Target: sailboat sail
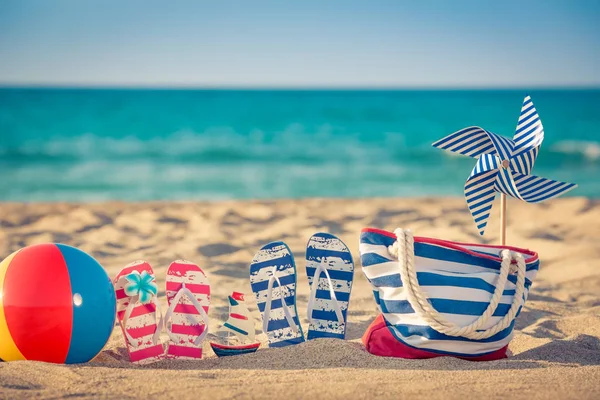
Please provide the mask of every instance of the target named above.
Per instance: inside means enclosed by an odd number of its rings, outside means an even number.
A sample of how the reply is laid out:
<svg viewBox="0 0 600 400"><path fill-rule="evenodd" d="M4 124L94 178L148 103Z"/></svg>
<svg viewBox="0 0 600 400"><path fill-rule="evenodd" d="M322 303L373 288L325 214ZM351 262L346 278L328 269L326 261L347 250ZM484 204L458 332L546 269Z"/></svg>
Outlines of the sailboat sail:
<svg viewBox="0 0 600 400"><path fill-rule="evenodd" d="M219 339L216 341L211 341L210 344L215 354L219 357L238 355L255 352L260 346L260 342L255 342L254 320L251 318L250 313L246 306L243 293L233 292L229 297L230 306L229 309L229 319L217 330L216 335Z"/></svg>
<svg viewBox="0 0 600 400"><path fill-rule="evenodd" d="M254 342L255 338L254 323L246 306L243 293L233 292L229 299L230 304L229 311L229 317L220 330L227 332L228 334L232 334L241 342Z"/></svg>

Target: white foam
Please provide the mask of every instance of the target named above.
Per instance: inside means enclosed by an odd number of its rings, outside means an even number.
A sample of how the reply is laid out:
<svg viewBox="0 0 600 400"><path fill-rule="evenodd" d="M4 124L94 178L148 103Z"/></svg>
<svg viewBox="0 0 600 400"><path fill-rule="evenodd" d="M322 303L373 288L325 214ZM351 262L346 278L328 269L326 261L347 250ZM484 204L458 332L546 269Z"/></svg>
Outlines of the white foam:
<svg viewBox="0 0 600 400"><path fill-rule="evenodd" d="M600 159L600 143L592 141L582 141L567 140L563 141L560 141L552 145L550 149L555 152L560 153L572 155L581 155L587 159L592 161Z"/></svg>

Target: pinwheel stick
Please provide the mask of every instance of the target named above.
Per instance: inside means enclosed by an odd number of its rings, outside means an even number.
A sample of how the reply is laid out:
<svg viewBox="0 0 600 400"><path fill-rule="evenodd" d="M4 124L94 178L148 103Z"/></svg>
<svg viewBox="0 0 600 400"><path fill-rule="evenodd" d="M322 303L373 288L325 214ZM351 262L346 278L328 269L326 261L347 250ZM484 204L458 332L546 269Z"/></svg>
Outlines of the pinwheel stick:
<svg viewBox="0 0 600 400"><path fill-rule="evenodd" d="M501 193L500 202L501 200L500 217L500 225L501 233L500 231L501 240L501 244L503 247L506 243L506 195L503 193Z"/></svg>

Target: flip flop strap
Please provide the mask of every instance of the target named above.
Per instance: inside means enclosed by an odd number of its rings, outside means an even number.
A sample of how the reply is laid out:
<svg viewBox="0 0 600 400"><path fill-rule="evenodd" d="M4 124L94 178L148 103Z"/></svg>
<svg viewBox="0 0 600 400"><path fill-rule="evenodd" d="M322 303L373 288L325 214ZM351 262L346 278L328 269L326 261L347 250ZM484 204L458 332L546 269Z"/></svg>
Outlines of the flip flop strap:
<svg viewBox="0 0 600 400"><path fill-rule="evenodd" d="M182 282L182 288L177 293L171 301L168 309L165 315L165 327L168 334L172 341L176 342L178 339L173 333L169 325L176 306L184 295L190 300L199 313L202 321L194 321L190 314L187 314L187 318L194 324L201 325L200 322L204 322L205 328L200 336L194 341L194 345L199 345L204 339L208 332L209 318L203 307L191 291Z"/></svg>
<svg viewBox="0 0 600 400"><path fill-rule="evenodd" d="M289 326L293 329L294 333L298 333L299 330L285 301L283 294L282 286L280 281L276 274L278 272L274 266L272 274L269 280L267 291L267 298L263 318L263 332L266 334L268 331L268 324L270 315L272 299L273 285L276 280L280 289L280 297L285 317L288 322Z"/></svg>
<svg viewBox="0 0 600 400"><path fill-rule="evenodd" d="M333 288L333 284L329 274L325 266L326 261L326 257L322 257L319 266L315 270L307 310L308 318L311 323L314 323L312 316L315 300L316 302L316 294L321 274L324 273L326 278L329 289L331 300L333 300L334 310L338 319L338 323L344 323L344 317L341 308L337 299Z"/></svg>
<svg viewBox="0 0 600 400"><path fill-rule="evenodd" d="M127 339L131 346L135 348L139 347L138 341L132 337L128 331L127 326L133 310L135 306L141 304L139 301L139 295L135 295L137 296L130 297L130 301L126 309L122 322L124 332ZM159 304L155 295L152 300L155 305L155 310L154 314L155 320L157 327L152 339L153 344L158 344L160 335L164 322L162 312ZM157 320L157 314L159 317Z"/></svg>

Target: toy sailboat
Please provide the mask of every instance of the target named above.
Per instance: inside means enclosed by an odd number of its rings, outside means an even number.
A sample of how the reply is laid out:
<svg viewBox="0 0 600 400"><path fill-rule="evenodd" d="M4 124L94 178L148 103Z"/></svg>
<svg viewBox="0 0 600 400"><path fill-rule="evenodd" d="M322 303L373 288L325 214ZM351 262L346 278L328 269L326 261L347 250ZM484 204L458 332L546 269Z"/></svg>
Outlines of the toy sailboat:
<svg viewBox="0 0 600 400"><path fill-rule="evenodd" d="M228 297L230 303L228 320L217 330L216 335L220 341L225 343L210 342L211 347L218 357L237 355L255 352L260 347L260 342L255 342L255 332L254 323L246 306L243 293L234 292Z"/></svg>

